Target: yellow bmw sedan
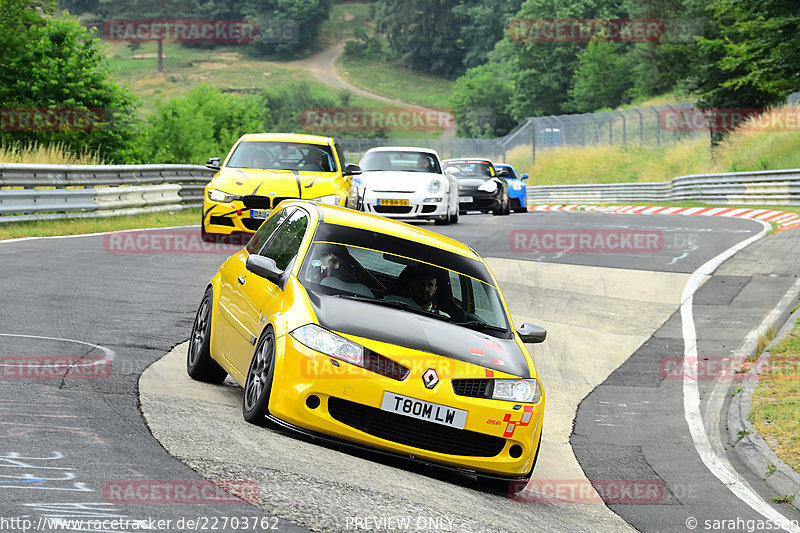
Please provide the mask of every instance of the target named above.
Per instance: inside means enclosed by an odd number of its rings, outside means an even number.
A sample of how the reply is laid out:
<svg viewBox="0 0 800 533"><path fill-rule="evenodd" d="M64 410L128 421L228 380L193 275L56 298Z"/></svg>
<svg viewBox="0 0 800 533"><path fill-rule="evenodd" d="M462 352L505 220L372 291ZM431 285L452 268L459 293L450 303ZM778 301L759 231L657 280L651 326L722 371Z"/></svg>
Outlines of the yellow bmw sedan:
<svg viewBox="0 0 800 533"><path fill-rule="evenodd" d="M205 188L202 224L203 240L212 241L224 235L241 234L247 237L257 230L272 210L282 201L288 199L307 199L331 205L345 205L350 189L351 176L361 173L356 165L346 165L343 152L332 138L311 135L264 133L243 135L235 144L223 163L217 158L210 158L205 166L218 171Z"/></svg>
<svg viewBox="0 0 800 533"><path fill-rule="evenodd" d="M243 418L260 426L268 421L310 435L408 457L475 474L490 489L516 492L523 489L534 469L541 441L545 397L526 343L541 343L547 334L543 327L527 323L515 327L497 284L486 263L468 246L428 230L365 213L307 201L282 202L264 222L244 249L228 258L209 283L196 315L187 354L187 373L194 379L219 384L230 374L243 388Z"/></svg>

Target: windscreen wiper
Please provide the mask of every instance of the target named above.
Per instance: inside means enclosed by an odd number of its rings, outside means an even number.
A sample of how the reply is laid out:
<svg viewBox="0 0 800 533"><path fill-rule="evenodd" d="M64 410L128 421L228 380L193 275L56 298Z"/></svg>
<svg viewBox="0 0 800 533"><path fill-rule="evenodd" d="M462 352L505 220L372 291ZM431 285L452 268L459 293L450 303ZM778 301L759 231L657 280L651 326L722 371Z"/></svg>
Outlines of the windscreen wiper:
<svg viewBox="0 0 800 533"><path fill-rule="evenodd" d="M488 330L495 331L508 334L508 330L509 329L493 325L480 321L467 321L465 322L454 322L455 325L466 327L470 329L480 330L478 331Z"/></svg>

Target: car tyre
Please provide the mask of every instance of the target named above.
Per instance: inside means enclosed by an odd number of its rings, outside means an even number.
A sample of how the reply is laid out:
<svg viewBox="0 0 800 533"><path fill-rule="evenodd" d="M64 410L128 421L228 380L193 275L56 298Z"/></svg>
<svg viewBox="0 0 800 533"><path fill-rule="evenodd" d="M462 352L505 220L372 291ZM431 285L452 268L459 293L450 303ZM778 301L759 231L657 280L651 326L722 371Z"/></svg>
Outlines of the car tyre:
<svg viewBox="0 0 800 533"><path fill-rule="evenodd" d="M227 376L227 372L210 356L210 344L213 298L213 291L210 286L206 291L197 312L193 325L187 352L187 374L195 380L217 384L222 383Z"/></svg>
<svg viewBox="0 0 800 533"><path fill-rule="evenodd" d="M449 215L450 221L450 223L454 224L458 223L459 219L459 211L457 210L451 215Z"/></svg>
<svg viewBox="0 0 800 533"><path fill-rule="evenodd" d="M450 215L447 214L442 216L435 219L434 221L435 225L439 226L448 225L450 224Z"/></svg>
<svg viewBox="0 0 800 533"><path fill-rule="evenodd" d="M506 200L504 209L502 215L510 215L511 211L510 205L510 201L508 200Z"/></svg>
<svg viewBox="0 0 800 533"><path fill-rule="evenodd" d="M258 343L248 371L244 388L242 410L244 419L250 423L263 426L267 424L268 405L273 379L275 359L275 337L272 327L268 325Z"/></svg>

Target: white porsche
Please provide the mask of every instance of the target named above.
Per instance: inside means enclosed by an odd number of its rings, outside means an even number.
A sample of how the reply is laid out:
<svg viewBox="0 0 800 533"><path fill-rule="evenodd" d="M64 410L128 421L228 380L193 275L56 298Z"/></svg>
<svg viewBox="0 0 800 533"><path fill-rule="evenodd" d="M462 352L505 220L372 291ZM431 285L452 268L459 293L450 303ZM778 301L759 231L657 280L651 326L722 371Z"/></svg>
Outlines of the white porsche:
<svg viewBox="0 0 800 533"><path fill-rule="evenodd" d="M410 218L434 220L436 224L443 225L458 222L458 182L454 177L443 172L438 153L433 149L412 147L377 147L367 151L359 163L362 173L353 180L348 205L359 210L391 218Z"/></svg>

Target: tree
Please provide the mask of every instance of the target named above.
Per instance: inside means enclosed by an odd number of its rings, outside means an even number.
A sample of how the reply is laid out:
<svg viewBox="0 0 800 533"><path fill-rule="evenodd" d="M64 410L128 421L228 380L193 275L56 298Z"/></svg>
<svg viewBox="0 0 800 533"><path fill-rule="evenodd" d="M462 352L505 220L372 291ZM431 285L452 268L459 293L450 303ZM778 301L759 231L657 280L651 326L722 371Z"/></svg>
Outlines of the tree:
<svg viewBox="0 0 800 533"><path fill-rule="evenodd" d="M54 18L54 4L44 0L4 0L0 6L0 42L4 43L0 50L0 104L4 109L4 126L0 138L9 142L61 143L78 151L100 151L101 155L111 160L121 160L133 133L131 125L137 102L127 88L121 88L110 79L110 68L98 40L85 30L77 20L67 15Z"/></svg>
<svg viewBox="0 0 800 533"><path fill-rule="evenodd" d="M564 106L566 110L580 113L591 112L605 107L614 108L623 103L629 90L634 85L628 62L621 44L607 41L597 41L590 43L579 55L577 68L574 73L572 86L569 91L570 101Z"/></svg>
<svg viewBox="0 0 800 533"><path fill-rule="evenodd" d="M456 82L450 101L455 116L458 137L494 137L506 134L516 125L516 121L506 111L507 104L513 93L513 85L501 63L492 62L469 70Z"/></svg>
<svg viewBox="0 0 800 533"><path fill-rule="evenodd" d="M453 77L463 72L464 44L461 38L461 29L467 22L466 17L455 10L461 0L380 0L375 6L375 19L377 30L386 36L391 49L400 56L404 63L412 69L419 70L445 77Z"/></svg>
<svg viewBox="0 0 800 533"><path fill-rule="evenodd" d="M715 60L718 71L714 73L713 82L702 85L704 104L711 106L724 105L745 108L761 108L781 102L790 93L800 88L800 15L795 0L715 0L711 5L718 32L716 36L700 40L705 52Z"/></svg>
<svg viewBox="0 0 800 533"><path fill-rule="evenodd" d="M155 112L149 117L139 133L138 160L145 162L202 164L208 157L225 155L242 134L264 131L269 120L269 110L264 95L234 95L221 93L219 89L202 85L183 96L174 98L164 103L158 103Z"/></svg>
<svg viewBox="0 0 800 533"><path fill-rule="evenodd" d="M508 64L515 90L509 105L509 110L516 120L520 120L526 117L562 113L567 102L574 72L577 68L579 54L586 46L585 42L554 40L550 42L527 42L524 37L510 35L497 45ZM526 0L515 17L521 19L580 19L617 18L622 15L622 10L616 3L599 0L573 0L557 3L550 0Z"/></svg>

